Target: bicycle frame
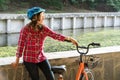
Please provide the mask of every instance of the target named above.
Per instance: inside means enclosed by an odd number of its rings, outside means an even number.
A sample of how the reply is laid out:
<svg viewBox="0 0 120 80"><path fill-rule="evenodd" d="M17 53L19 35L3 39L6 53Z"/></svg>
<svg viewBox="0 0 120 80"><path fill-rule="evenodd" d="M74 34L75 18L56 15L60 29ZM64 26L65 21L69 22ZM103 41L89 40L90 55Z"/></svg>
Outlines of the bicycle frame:
<svg viewBox="0 0 120 80"><path fill-rule="evenodd" d="M89 78L87 72L86 73L85 69L90 69L88 67L88 63L87 65L86 61L83 60L83 56L86 56L87 52L88 54L89 48L91 46L100 46L100 44L98 43L90 43L90 44L89 43L87 47L81 46L77 46L77 48L78 53L80 53L80 61L78 69L75 80L84 80L82 79L88 80ZM59 76L58 80L63 80L62 73L66 70L64 69L65 67L60 68L62 67L54 67L53 70L55 73L57 71L57 73L60 73ZM78 48L85 49L86 49L86 52L80 52L80 50ZM58 71L61 70L61 72ZM92 80L94 80L93 78ZM57 69L58 70L56 70L56 69Z"/></svg>
<svg viewBox="0 0 120 80"><path fill-rule="evenodd" d="M89 49L90 46L100 46L100 44L98 43L90 43L90 44L89 43L87 47L81 46L77 46L77 49L78 53L82 54L80 56L80 62L77 74L76 75L76 80L82 80L83 74L85 76L85 80L88 80L88 76L86 72L85 73L85 69L87 66L83 61L83 55L87 56L85 55L88 53ZM80 52L78 48L85 49L86 49L86 52Z"/></svg>
<svg viewBox="0 0 120 80"><path fill-rule="evenodd" d="M80 55L80 60L81 58L80 62L77 74L76 75L76 80L80 80L80 76L81 77L80 75L82 74L85 75L85 79L88 80L88 77L85 71L84 72L85 67L85 63L82 61L82 57L83 55L84 54Z"/></svg>

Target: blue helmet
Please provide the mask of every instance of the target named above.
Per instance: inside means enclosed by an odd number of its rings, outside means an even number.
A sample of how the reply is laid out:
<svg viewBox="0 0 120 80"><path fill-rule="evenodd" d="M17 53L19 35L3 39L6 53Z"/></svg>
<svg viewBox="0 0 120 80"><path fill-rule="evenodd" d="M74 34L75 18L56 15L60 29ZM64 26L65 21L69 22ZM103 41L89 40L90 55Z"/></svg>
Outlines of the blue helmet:
<svg viewBox="0 0 120 80"><path fill-rule="evenodd" d="M27 13L27 17L30 19L36 14L40 13L41 12L45 12L45 9L44 9L40 7L35 7L28 9Z"/></svg>

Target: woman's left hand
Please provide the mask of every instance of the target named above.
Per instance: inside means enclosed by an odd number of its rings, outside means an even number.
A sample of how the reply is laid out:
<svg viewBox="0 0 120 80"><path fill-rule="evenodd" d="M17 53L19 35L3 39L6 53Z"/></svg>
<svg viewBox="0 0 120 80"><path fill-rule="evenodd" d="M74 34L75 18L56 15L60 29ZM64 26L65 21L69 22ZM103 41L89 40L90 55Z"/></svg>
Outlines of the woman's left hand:
<svg viewBox="0 0 120 80"><path fill-rule="evenodd" d="M78 46L78 42L73 38L70 37L70 41L75 45Z"/></svg>
<svg viewBox="0 0 120 80"><path fill-rule="evenodd" d="M66 37L66 39L64 40L72 42L74 45L78 46L78 43L74 38L70 37Z"/></svg>

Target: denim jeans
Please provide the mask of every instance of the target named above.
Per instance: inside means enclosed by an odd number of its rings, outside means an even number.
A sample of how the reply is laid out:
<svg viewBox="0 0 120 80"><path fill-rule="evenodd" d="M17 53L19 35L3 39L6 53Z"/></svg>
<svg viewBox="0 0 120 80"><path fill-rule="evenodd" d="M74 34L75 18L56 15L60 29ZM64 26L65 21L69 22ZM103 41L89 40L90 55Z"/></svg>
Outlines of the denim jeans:
<svg viewBox="0 0 120 80"><path fill-rule="evenodd" d="M45 61L38 63L33 63L25 62L24 60L24 64L27 70L28 71L31 78L32 80L43 80L41 79L40 79L39 72L39 67L45 76L46 78L46 80L55 80L53 72L51 71L51 67L48 60L45 60Z"/></svg>

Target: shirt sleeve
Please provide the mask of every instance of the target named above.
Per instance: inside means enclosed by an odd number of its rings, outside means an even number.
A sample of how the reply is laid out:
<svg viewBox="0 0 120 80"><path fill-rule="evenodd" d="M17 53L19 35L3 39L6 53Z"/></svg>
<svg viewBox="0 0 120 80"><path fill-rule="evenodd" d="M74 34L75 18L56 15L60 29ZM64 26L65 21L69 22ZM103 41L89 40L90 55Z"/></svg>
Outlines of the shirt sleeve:
<svg viewBox="0 0 120 80"><path fill-rule="evenodd" d="M61 34L57 33L49 28L47 26L45 31L47 35L48 36L56 40L63 41L65 40L65 36Z"/></svg>
<svg viewBox="0 0 120 80"><path fill-rule="evenodd" d="M21 57L22 55L22 53L24 48L26 35L26 31L25 28L22 28L20 32L20 36L19 37L17 50L16 55L16 57Z"/></svg>

